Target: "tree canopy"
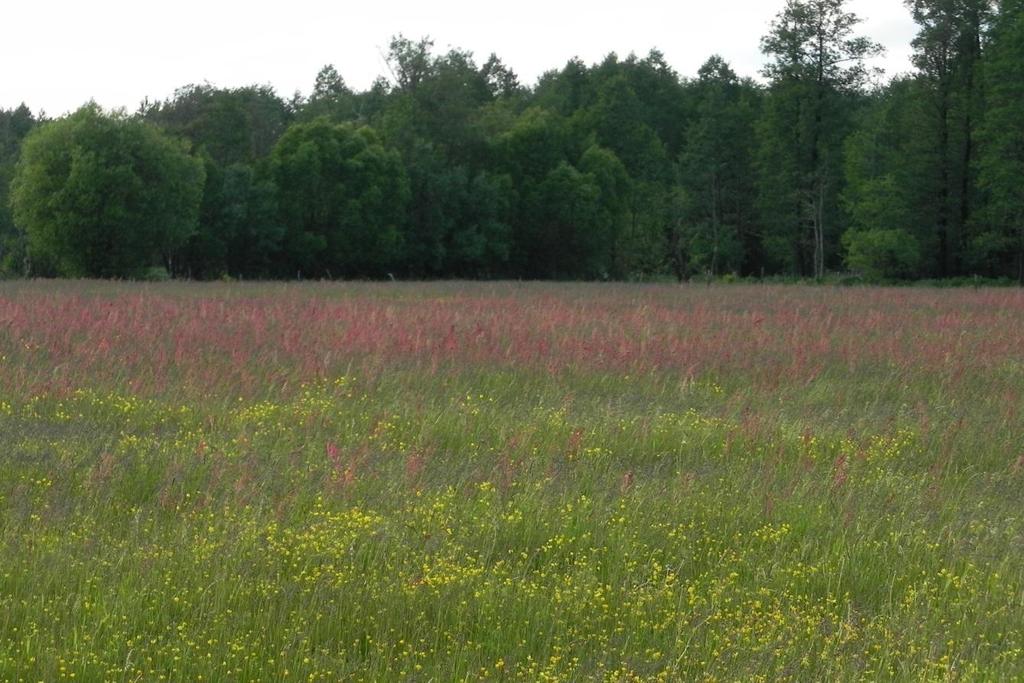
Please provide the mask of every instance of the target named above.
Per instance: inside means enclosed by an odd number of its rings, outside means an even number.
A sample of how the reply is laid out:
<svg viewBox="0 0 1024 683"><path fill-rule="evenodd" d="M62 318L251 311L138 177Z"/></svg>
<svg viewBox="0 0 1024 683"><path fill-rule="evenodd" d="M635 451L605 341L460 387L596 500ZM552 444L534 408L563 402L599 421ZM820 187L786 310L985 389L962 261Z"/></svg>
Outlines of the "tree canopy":
<svg viewBox="0 0 1024 683"><path fill-rule="evenodd" d="M44 274L132 277L156 265L177 277L482 278L687 278L709 275L824 277L829 271L882 280L980 275L1024 280L1024 130L1024 29L1022 0L904 0L920 29L913 42L915 72L884 80L871 62L881 51L844 0L784 0L760 45L766 60L760 79L738 75L722 57L712 55L694 76L679 75L656 49L644 56L610 54L593 65L574 58L528 85L495 53L483 59L458 47L439 52L430 38L393 37L385 52L386 73L363 91L348 86L341 67L328 64L310 77L311 91L283 98L267 85L225 88L204 84L185 85L164 101L144 102L133 114L104 112L92 104L54 121L23 107L0 113L0 269L5 275Z"/></svg>
<svg viewBox="0 0 1024 683"><path fill-rule="evenodd" d="M153 267L172 267L174 256L196 229L205 174L201 161L187 153L186 146L144 121L122 115L107 115L94 105L87 105L68 117L36 128L25 140L12 185L12 200L15 222L23 228L27 237L30 257L59 274L69 276L118 277L136 276Z"/></svg>

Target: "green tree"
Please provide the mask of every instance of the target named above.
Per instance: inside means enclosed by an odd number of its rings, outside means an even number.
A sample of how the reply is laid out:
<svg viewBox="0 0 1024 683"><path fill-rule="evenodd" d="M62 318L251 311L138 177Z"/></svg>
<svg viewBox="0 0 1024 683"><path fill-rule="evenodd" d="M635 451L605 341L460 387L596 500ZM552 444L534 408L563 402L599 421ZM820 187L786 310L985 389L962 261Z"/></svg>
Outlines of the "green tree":
<svg viewBox="0 0 1024 683"><path fill-rule="evenodd" d="M493 55L483 67L477 67L471 52L454 49L443 55L435 56L431 53L433 42L426 38L414 43L400 35L392 40L387 62L397 83L384 114L382 130L389 142L405 153L424 142L435 148L452 164L465 164L475 168L482 164L486 143L479 121L483 108L499 97L509 97L515 94L514 84L515 78Z"/></svg>
<svg viewBox="0 0 1024 683"><path fill-rule="evenodd" d="M207 154L221 167L236 163L254 164L268 155L291 121L292 115L287 104L268 86L249 86L231 89L221 89L208 84L183 86L177 90L171 99L142 108L144 118L161 126L173 134L190 140L197 152Z"/></svg>
<svg viewBox="0 0 1024 683"><path fill-rule="evenodd" d="M531 105L555 112L567 117L585 107L592 105L596 96L589 69L578 57L574 57L560 70L550 70L541 75L534 89Z"/></svg>
<svg viewBox="0 0 1024 683"><path fill-rule="evenodd" d="M309 97L300 108L300 118L304 121L309 121L324 115L335 122L353 121L356 117L356 97L333 65L325 65L317 74L313 90Z"/></svg>
<svg viewBox="0 0 1024 683"><path fill-rule="evenodd" d="M377 92L379 129L387 143L399 151L409 180L410 196L405 233L405 273L419 277L438 277L446 275L491 274L505 269L510 253L509 215L513 199L508 178L495 166L493 139L510 126L523 93L514 74L494 54L479 68L470 52L453 49L442 55L432 55L433 43L427 38L414 42L397 35L389 45L388 64L395 87Z"/></svg>
<svg viewBox="0 0 1024 683"><path fill-rule="evenodd" d="M939 162L929 133L924 132L934 123L924 91L927 86L918 78L900 77L870 95L855 117L855 130L847 139L844 146L844 188L842 194L842 205L849 219L849 230L903 230L920 247L919 276L939 276L937 223L941 211L935 205L934 169Z"/></svg>
<svg viewBox="0 0 1024 683"><path fill-rule="evenodd" d="M263 276L278 247L281 231L274 218L272 185L268 181L265 165L266 158L294 115L288 106L270 87L258 86L224 89L205 84L186 86L177 90L171 99L143 108L144 117L173 133L189 139L204 161L207 175L198 228L176 263L177 272L199 278L218 277L226 273L245 276ZM316 106L330 109L340 88L329 73L321 72L315 93ZM245 253L249 260L245 265L238 262L237 253ZM247 207L238 203L243 200L252 203ZM243 216L247 226L238 224Z"/></svg>
<svg viewBox="0 0 1024 683"><path fill-rule="evenodd" d="M689 120L693 114L693 101L676 71L668 65L662 53L652 49L647 56L642 59L633 54L620 61L613 52L592 70L592 80L596 96L599 97L605 85L609 81L620 78L628 85L639 105L636 110L637 120L652 130L664 146L668 157L673 159L679 155L685 140L685 133Z"/></svg>
<svg viewBox="0 0 1024 683"><path fill-rule="evenodd" d="M492 98L508 98L522 94L523 88L516 73L510 68L495 54L491 53L488 59L480 69L480 73Z"/></svg>
<svg viewBox="0 0 1024 683"><path fill-rule="evenodd" d="M927 103L928 118L916 134L929 136L928 144L934 151L935 162L931 170L932 196L927 199L937 209L936 222L939 274L943 276L955 275L963 270L963 257L974 205L976 153L974 142L979 115L982 81L980 77L983 37L991 18L991 0L904 0L920 29L913 42L915 63L919 77L926 86L920 93Z"/></svg>
<svg viewBox="0 0 1024 683"><path fill-rule="evenodd" d="M1012 273L1024 286L1024 3L1020 0L1002 0L986 64L987 94L987 108L984 124L981 129L980 184L988 199L985 211L987 229L976 237L972 246L978 260L1002 267L1002 271Z"/></svg>
<svg viewBox="0 0 1024 683"><path fill-rule="evenodd" d="M279 249L284 231L277 214L276 189L273 183L259 174L248 164L238 163L222 168L207 157L205 163L207 176L198 228L182 251L178 271L194 278L211 279L229 275L237 277L266 277L274 273L273 260Z"/></svg>
<svg viewBox="0 0 1024 683"><path fill-rule="evenodd" d="M550 233L545 226L547 208L544 204L545 191L542 187L554 170L578 157L583 152L583 141L576 139L565 118L552 111L532 107L519 116L510 130L502 134L496 143L496 154L500 159L501 169L510 179L516 194L511 211L511 242L509 274L519 277L549 277L552 273L565 270L560 264L561 245L554 241L547 241ZM548 247L556 250L555 254L545 253Z"/></svg>
<svg viewBox="0 0 1024 683"><path fill-rule="evenodd" d="M762 40L762 50L770 59L763 72L772 84L762 128L762 205L777 242L794 246L792 265L802 274L824 275L829 241L841 231L837 230L843 136L848 127L849 96L860 92L871 74L864 61L882 52L880 46L866 38L853 35L860 18L845 9L846 0L790 0L775 19L769 32Z"/></svg>
<svg viewBox="0 0 1024 683"><path fill-rule="evenodd" d="M91 103L73 114L37 128L26 139L13 183L14 222L27 233L30 256L52 261L63 276L130 277L141 275L147 268L161 265L172 270L174 256L195 230L205 175L201 161L189 155L184 144L165 135L153 126L121 114L107 114Z"/></svg>
<svg viewBox="0 0 1024 683"><path fill-rule="evenodd" d="M271 155L271 173L277 187L280 219L285 228L283 274L319 277L368 277L385 275L401 261L401 231L409 195L408 182L398 153L385 148L374 131L368 127L356 128L349 124L334 124L322 117L310 123L293 125L281 139Z"/></svg>
<svg viewBox="0 0 1024 683"><path fill-rule="evenodd" d="M0 109L0 274L23 274L26 266L26 245L24 233L16 229L10 207L10 187L23 140L38 122L26 105L22 104L17 108L9 111Z"/></svg>
<svg viewBox="0 0 1024 683"><path fill-rule="evenodd" d="M525 199L528 219L529 239L527 250L530 259L527 274L533 277L554 278L592 278L600 275L600 263L594 252L599 245L590 228L598 221L599 191L593 180L564 161L547 173Z"/></svg>
<svg viewBox="0 0 1024 683"><path fill-rule="evenodd" d="M874 228L868 229L847 231L842 238L846 251L846 263L853 270L872 280L876 280L913 277L918 271L920 259L920 249L916 239L903 229L883 229Z"/></svg>
<svg viewBox="0 0 1024 683"><path fill-rule="evenodd" d="M462 277L492 277L506 271L511 252L511 231L510 218L514 192L510 177L506 175L479 172L471 177L467 176L460 195L459 220L448 237L446 274Z"/></svg>
<svg viewBox="0 0 1024 683"><path fill-rule="evenodd" d="M473 172L466 165L450 163L431 143L421 139L404 156L411 192L406 226L405 263L407 273L419 277L465 276L500 273L505 267L510 253L510 228L508 221L512 198L510 179L506 176L481 171Z"/></svg>
<svg viewBox="0 0 1024 683"><path fill-rule="evenodd" d="M415 42L400 34L390 40L387 58L388 65L399 89L404 92L414 94L420 85L432 73L434 66L431 54L434 44L433 40L428 37L424 37Z"/></svg>
<svg viewBox="0 0 1024 683"><path fill-rule="evenodd" d="M597 190L597 203L592 225L582 227L581 248L586 251L582 256L582 270L586 276L606 279L617 274L616 269L620 260L618 251L623 233L628 229L630 218L631 183L626 167L613 151L592 144L581 156L577 167Z"/></svg>
<svg viewBox="0 0 1024 683"><path fill-rule="evenodd" d="M678 275L683 275L691 269L709 271L713 276L724 270L741 270L744 264L746 245L757 242L754 199L756 193L753 165L756 146L755 123L759 93L752 83L741 81L721 57L713 56L702 66L692 94L696 99L696 113L686 131L686 141L680 159L680 184L690 200L690 210L682 225L690 234L683 238L689 247L688 262Z"/></svg>
<svg viewBox="0 0 1024 683"><path fill-rule="evenodd" d="M601 84L594 106L578 112L575 118L585 131L592 131L598 143L613 152L623 163L631 180L626 202L629 218L624 230L620 231L615 249L617 262L614 271L619 275L647 274L661 270L665 259L665 202L675 178L675 172L664 144L654 129L644 121L644 106L625 74L620 73Z"/></svg>

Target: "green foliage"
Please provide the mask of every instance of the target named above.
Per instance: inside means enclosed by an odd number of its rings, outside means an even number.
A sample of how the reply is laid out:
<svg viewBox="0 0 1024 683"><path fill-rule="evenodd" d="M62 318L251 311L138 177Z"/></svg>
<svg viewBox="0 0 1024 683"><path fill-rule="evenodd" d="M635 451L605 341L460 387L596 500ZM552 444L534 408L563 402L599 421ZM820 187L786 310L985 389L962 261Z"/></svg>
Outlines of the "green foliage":
<svg viewBox="0 0 1024 683"><path fill-rule="evenodd" d="M976 228L976 214L981 204L977 186L977 141L983 95L983 39L991 19L992 0L904 0L920 29L913 42L915 63L921 88L918 94L924 106L919 129L914 132L914 137L924 140L933 157L930 176L931 196L917 208L933 207L935 222L933 228L938 274L944 278L963 271L972 229Z"/></svg>
<svg viewBox="0 0 1024 683"><path fill-rule="evenodd" d="M161 126L174 134L190 140L197 151L206 154L222 167L236 163L254 163L268 155L290 122L291 115L286 104L268 86L253 86L231 89L218 89L208 84L183 86L177 90L171 99L142 107L141 114L148 120Z"/></svg>
<svg viewBox="0 0 1024 683"><path fill-rule="evenodd" d="M597 274L603 277L616 274L616 249L620 244L623 233L628 229L630 219L629 204L633 190L630 177L624 165L614 152L593 144L582 155L578 164L579 169L597 189L597 209L592 228L586 231L590 245L584 258L589 263L586 269L592 275Z"/></svg>
<svg viewBox="0 0 1024 683"><path fill-rule="evenodd" d="M25 274L27 247L24 234L15 227L10 204L10 188L23 140L38 122L26 105L23 104L14 110L0 110L0 276Z"/></svg>
<svg viewBox="0 0 1024 683"><path fill-rule="evenodd" d="M761 176L762 209L768 216L774 252L790 251L776 257L781 261L788 261L798 272L821 279L836 235L842 232L838 210L843 136L849 130L850 97L860 92L870 75L865 61L881 52L881 47L866 38L853 35L860 19L846 9L846 0L788 0L762 41L762 49L770 59L763 72L771 81L771 104L762 125Z"/></svg>
<svg viewBox="0 0 1024 683"><path fill-rule="evenodd" d="M975 258L1003 273L1010 274L1024 284L1024 4L1018 0L1003 0L995 26L986 69L987 105L986 117L979 136L982 143L979 184L987 194L988 201L985 211L987 229L974 239L972 246Z"/></svg>
<svg viewBox="0 0 1024 683"><path fill-rule="evenodd" d="M310 96L301 108L301 120L308 121L324 116L334 121L346 121L353 120L356 116L356 102L354 94L348 87L341 76L333 65L325 65L317 75L313 90Z"/></svg>
<svg viewBox="0 0 1024 683"><path fill-rule="evenodd" d="M171 99L142 108L144 118L190 140L203 158L207 177L201 209L199 229L174 264L176 274L199 278L216 278L228 273L250 277L272 274L271 262L276 258L283 230L276 216L276 189L264 170L266 158L293 118L293 113L273 90L263 85L221 90L207 84L186 86L177 90ZM314 93L304 110L306 117L318 109L331 114L343 106L345 88L336 71L325 68L318 77ZM337 116L349 115L345 110Z"/></svg>
<svg viewBox="0 0 1024 683"><path fill-rule="evenodd" d="M915 238L904 230L871 228L863 230L851 230L844 234L843 242L847 251L846 262L851 269L872 280L913 277L920 265L920 248Z"/></svg>
<svg viewBox="0 0 1024 683"><path fill-rule="evenodd" d="M599 203L598 188L590 179L566 161L562 161L541 178L534 181L522 198L517 236L523 262L529 276L543 278L565 278L595 276L601 265L595 254L589 252L593 245L585 231L596 221Z"/></svg>
<svg viewBox="0 0 1024 683"><path fill-rule="evenodd" d="M438 275L451 274L468 277L489 277L505 272L511 251L511 228L509 218L515 193L510 178L506 175L496 175L481 172L459 183L461 204L458 219L449 237L447 268Z"/></svg>
<svg viewBox="0 0 1024 683"><path fill-rule="evenodd" d="M675 172L664 143L642 113L646 107L631 83L631 61L621 65L613 55L597 68L597 87L593 105L576 113L574 122L578 128L594 136L598 143L610 150L620 159L630 178L628 192L624 195L627 218L624 228L616 232L614 273L619 277L653 273L662 270L665 257L662 240L665 230L665 199L670 194Z"/></svg>
<svg viewBox="0 0 1024 683"><path fill-rule="evenodd" d="M908 109L907 104L915 91L895 82L887 91L875 95L861 114L857 130L847 138L845 145L845 186L841 198L851 225L841 240L846 251L845 263L851 269L871 281L911 278L920 275L924 262L925 244L932 244L934 224L928 222L929 215L934 219L935 213L918 214L915 210L929 195L927 187L914 182L927 161L913 145L913 125L921 122L920 112Z"/></svg>
<svg viewBox="0 0 1024 683"><path fill-rule="evenodd" d="M691 270L717 275L722 271L743 271L747 249L756 250L756 210L754 204L756 191L753 162L756 147L755 121L761 93L753 83L740 81L726 62L715 55L700 68L699 79L692 87L692 95L697 101L695 115L687 129L686 141L679 161L679 183L688 200L685 215L680 217L678 239L686 244L685 265L679 275L686 276Z"/></svg>
<svg viewBox="0 0 1024 683"><path fill-rule="evenodd" d="M841 198L852 227L858 229L903 229L915 237L922 249L921 270L918 275L940 273L939 238L936 231L943 213L934 200L939 190L939 156L932 145L934 118L928 110L926 87L919 79L902 78L893 81L884 89L872 94L856 117L856 130L846 139L844 177L846 185Z"/></svg>
<svg viewBox="0 0 1024 683"><path fill-rule="evenodd" d="M261 177L251 165L238 163L222 168L207 156L205 160L207 176L198 229L180 254L177 265L178 272L195 278L212 279L229 274L248 277L265 277L274 273L273 262L285 231L277 214L276 187L272 181Z"/></svg>
<svg viewBox="0 0 1024 683"><path fill-rule="evenodd" d="M642 120L643 104L623 74L607 80L598 91L596 104L582 114L587 130L593 130L599 143L614 152L621 160L632 177L638 181L667 182L671 176L671 170L664 144L653 129Z"/></svg>
<svg viewBox="0 0 1024 683"><path fill-rule="evenodd" d="M311 92L283 99L268 86L219 88L209 84L184 86L165 101L143 102L134 116L119 115L122 122L144 120L191 142L207 174L197 224L185 244L174 234L164 246L147 238L170 274L193 277L455 277L687 279L697 274L826 279L853 250L890 277L1014 277L1024 283L1024 163L1021 159L1024 88L1020 0L904 0L920 30L913 42L915 72L881 83L870 64L881 48L856 30L861 19L848 10L849 0L780 0L781 8L763 41L765 86L739 76L719 57L711 57L691 80L678 74L657 49L643 57L611 53L593 65L574 58L527 87L495 53L480 61L466 49L436 50L431 38L393 37L384 55L388 71L363 92L353 91L332 64L317 72ZM83 272L124 275L139 248L113 235L103 247L73 259L37 245L29 259L27 234L13 222L8 200L22 139L35 121L26 107L0 114L0 275L22 274L30 260L36 274ZM114 153L78 159L78 173L124 188L129 170ZM98 200L65 207L60 228L85 235L75 224L109 226L123 218L98 216ZM905 236L918 256L883 257L894 234Z"/></svg>
<svg viewBox="0 0 1024 683"><path fill-rule="evenodd" d="M411 194L405 233L405 267L410 275L436 277L447 274L464 277L493 275L503 271L509 256L511 235L508 222L514 195L508 176L472 171L465 166L448 164L438 151L420 140L407 154L404 160L408 171Z"/></svg>
<svg viewBox="0 0 1024 683"><path fill-rule="evenodd" d="M310 123L294 125L282 136L270 158L271 175L278 190L279 217L286 228L283 245L285 274L298 273L305 277L381 277L400 262L402 239L400 228L404 221L409 194L408 182L398 152L384 148L373 129L345 124L334 124L323 117Z"/></svg>
<svg viewBox="0 0 1024 683"><path fill-rule="evenodd" d="M26 138L13 185L14 219L27 236L30 257L52 263L62 276L133 277L153 266L172 264L174 255L196 229L205 173L201 162L188 154L185 146L150 125L121 114L106 114L95 105L87 105L73 114L41 126Z"/></svg>
<svg viewBox="0 0 1024 683"><path fill-rule="evenodd" d="M620 238L627 230L635 187L623 163L613 151L596 144L585 128L550 111L534 108L526 111L500 139L498 150L509 178L518 191L512 223L513 267L529 277L606 278L616 272Z"/></svg>

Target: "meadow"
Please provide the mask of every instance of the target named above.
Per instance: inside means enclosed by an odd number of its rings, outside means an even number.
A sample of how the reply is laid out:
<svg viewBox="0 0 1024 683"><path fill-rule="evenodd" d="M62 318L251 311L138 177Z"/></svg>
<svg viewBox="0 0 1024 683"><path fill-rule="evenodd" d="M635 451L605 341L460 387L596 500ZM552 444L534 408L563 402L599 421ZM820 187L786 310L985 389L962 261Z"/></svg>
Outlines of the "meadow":
<svg viewBox="0 0 1024 683"><path fill-rule="evenodd" d="M21 282L0 284L0 681L629 681L1018 680L1024 678L1024 294L1019 290L586 284L149 284Z"/></svg>

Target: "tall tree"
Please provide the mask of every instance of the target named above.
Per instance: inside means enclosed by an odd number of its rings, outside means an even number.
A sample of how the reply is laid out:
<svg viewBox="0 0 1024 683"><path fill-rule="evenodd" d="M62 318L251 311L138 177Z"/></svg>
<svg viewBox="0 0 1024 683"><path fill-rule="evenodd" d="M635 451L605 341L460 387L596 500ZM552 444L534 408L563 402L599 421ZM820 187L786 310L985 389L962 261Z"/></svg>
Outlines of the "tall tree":
<svg viewBox="0 0 1024 683"><path fill-rule="evenodd" d="M333 65L325 65L317 74L313 90L300 109L302 120L308 121L321 116L326 116L336 122L350 121L356 118L356 97Z"/></svg>
<svg viewBox="0 0 1024 683"><path fill-rule="evenodd" d="M511 213L511 235L510 274L520 277L540 277L549 264L541 267L538 259L548 259L548 255L543 254L544 231L538 217L543 208L540 198L542 184L552 171L580 153L581 149L574 139L564 118L551 111L532 107L519 116L511 129L500 136L497 142L497 155L500 159L501 169L512 181L516 194Z"/></svg>
<svg viewBox="0 0 1024 683"><path fill-rule="evenodd" d="M842 140L847 127L845 98L860 91L871 76L865 60L882 53L879 45L854 33L860 18L846 10L846 0L787 0L786 5L773 22L770 32L762 39L762 50L770 59L762 73L771 81L771 102L762 132L765 137L762 156L762 194L763 206L771 213L776 229L799 225L799 231L784 240L796 245L794 265L802 272L810 265L810 273L819 278L825 274L827 241L837 234L838 204L841 177L840 166ZM789 185L790 189L778 188L780 182Z"/></svg>
<svg viewBox="0 0 1024 683"><path fill-rule="evenodd" d="M248 164L236 163L222 168L206 156L205 161L207 180L200 212L199 226L178 258L177 273L199 279L213 279L229 275L236 277L267 277L274 273L273 260L278 251L284 230L277 214L276 188L273 182Z"/></svg>
<svg viewBox="0 0 1024 683"><path fill-rule="evenodd" d="M1024 2L1020 0L1003 0L999 9L985 71L987 83L987 110L979 138L982 144L980 159L980 184L987 194L986 219L987 229L975 238L973 248L983 262L995 265L1002 264L1004 273L1011 272L1024 286Z"/></svg>
<svg viewBox="0 0 1024 683"><path fill-rule="evenodd" d="M625 73L620 72L601 83L594 105L578 112L575 118L586 131L592 131L598 143L611 151L621 160L631 179L627 201L629 221L620 233L616 247L616 273L620 275L647 274L661 269L664 263L665 203L675 179L675 170L663 142L655 130L644 121L644 104L630 84ZM612 61L610 57L603 66L607 69Z"/></svg>
<svg viewBox="0 0 1024 683"><path fill-rule="evenodd" d="M391 39L387 56L387 62L397 86L401 91L414 94L421 84L430 74L433 69L433 60L431 54L434 43L429 37L424 37L415 42L400 34Z"/></svg>
<svg viewBox="0 0 1024 683"><path fill-rule="evenodd" d="M481 69L481 74L492 97L513 97L522 92L523 88L516 73L510 68L495 54L491 54Z"/></svg>
<svg viewBox="0 0 1024 683"><path fill-rule="evenodd" d="M842 204L849 219L849 228L843 236L848 266L865 274L882 278L913 277L921 274L938 275L935 226L938 213L933 201L934 189L930 179L936 163L934 152L922 130L933 121L925 112L922 92L925 86L919 79L903 77L872 93L856 116L856 130L847 138L844 148L845 187L842 193ZM898 252L889 251L887 245L898 245Z"/></svg>
<svg viewBox="0 0 1024 683"><path fill-rule="evenodd" d="M205 84L180 87L169 100L144 108L143 116L173 133L189 139L204 161L207 175L198 228L176 263L177 273L199 278L218 277L227 273L250 276L266 274L266 264L276 251L281 232L273 217L273 187L266 177L265 160L293 118L294 112L270 87L258 86L224 89ZM315 92L317 105L329 109L343 86L335 80L336 72L322 71ZM238 253L247 254L250 264L239 268Z"/></svg>
<svg viewBox="0 0 1024 683"><path fill-rule="evenodd" d="M619 257L618 250L622 235L629 225L630 217L631 182L625 166L613 151L592 144L580 157L577 167L585 176L587 181L597 189L597 203L592 225L579 227L580 271L587 277L598 277L605 279L617 275Z"/></svg>
<svg viewBox="0 0 1024 683"><path fill-rule="evenodd" d="M368 127L356 128L349 124L334 124L324 117L309 123L293 125L279 141L271 157L271 172L278 189L279 216L286 230L280 273L290 276L300 272L304 277L381 277L400 262L401 232L408 196L408 183L399 155L383 146L375 132Z"/></svg>
<svg viewBox="0 0 1024 683"><path fill-rule="evenodd" d="M62 276L134 277L155 266L173 267L172 258L196 228L205 172L201 161L189 155L184 143L170 138L153 126L121 114L107 114L91 103L69 116L37 128L25 141L13 186L14 221L27 233L30 253L54 263Z"/></svg>
<svg viewBox="0 0 1024 683"><path fill-rule="evenodd" d="M26 268L26 246L25 235L15 227L10 207L10 187L22 143L37 122L27 105L23 104L12 110L0 110L0 274L23 274Z"/></svg>
<svg viewBox="0 0 1024 683"><path fill-rule="evenodd" d="M384 96L378 121L385 141L401 153L410 185L404 261L406 272L417 277L436 277L448 274L491 274L503 268L510 252L508 216L512 201L510 184L495 167L486 117L491 116L492 125L503 116L510 119L508 108L522 95L515 74L494 55L480 68L470 52L454 49L438 56L432 53L433 42L426 38L414 42L398 35L391 43L387 61L396 85Z"/></svg>
<svg viewBox="0 0 1024 683"><path fill-rule="evenodd" d="M291 121L291 113L287 104L269 86L249 86L231 89L222 89L206 84L185 86L177 90L170 100L156 103L145 110L145 118L163 127L172 133L190 140L197 151L207 154L219 165L226 166L235 163L253 163L267 156Z"/></svg>
<svg viewBox="0 0 1024 683"><path fill-rule="evenodd" d="M930 200L937 208L937 232L939 276L958 274L963 268L962 258L973 207L973 169L976 159L974 140L978 120L982 39L991 17L991 0L904 0L919 27L919 31L913 42L915 62L920 78L928 85L924 92L929 104L932 125L922 126L921 132L931 135L936 158L933 196Z"/></svg>
<svg viewBox="0 0 1024 683"><path fill-rule="evenodd" d="M554 111L564 116L570 116L577 111L592 104L596 96L590 71L580 58L574 57L560 70L551 70L541 75L534 89L532 105Z"/></svg>
<svg viewBox="0 0 1024 683"><path fill-rule="evenodd" d="M753 245L755 235L755 179L752 172L755 149L755 124L759 94L753 83L743 82L720 56L713 56L700 68L698 80L691 89L696 101L696 115L686 129L686 140L680 159L680 182L690 201L691 210L685 219L688 248L687 267L709 271L716 276L722 269L739 270L744 266L744 252L747 245Z"/></svg>

